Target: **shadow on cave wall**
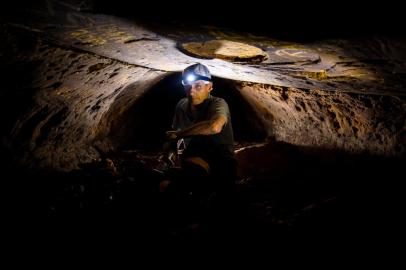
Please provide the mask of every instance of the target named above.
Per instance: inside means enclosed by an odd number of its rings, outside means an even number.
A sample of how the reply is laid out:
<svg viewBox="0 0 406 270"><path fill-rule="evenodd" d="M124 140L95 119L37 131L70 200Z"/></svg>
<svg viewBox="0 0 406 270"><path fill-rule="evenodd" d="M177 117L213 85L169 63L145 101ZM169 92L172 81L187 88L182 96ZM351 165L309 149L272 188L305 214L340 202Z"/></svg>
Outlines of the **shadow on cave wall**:
<svg viewBox="0 0 406 270"><path fill-rule="evenodd" d="M232 81L219 78L213 78L213 95L224 98L227 102L229 106L231 115L235 141L238 143L241 142L254 142L266 140L267 134L265 127L260 118L252 107L244 98L235 87Z"/></svg>
<svg viewBox="0 0 406 270"><path fill-rule="evenodd" d="M119 140L117 150L136 150L148 152L160 151L165 139L165 131L170 130L173 116L174 110L178 101L185 96L181 82L181 77L180 73L175 73L168 76L149 89L139 98L122 114L121 119L116 120L121 125L117 125L111 130L109 136L113 142ZM239 93L233 86L232 81L219 78L214 78L214 86L213 95L224 98L229 105L232 118L235 140L237 142L250 142L263 141L266 137L266 133L263 125L260 119L249 104Z"/></svg>
<svg viewBox="0 0 406 270"><path fill-rule="evenodd" d="M177 101L184 96L181 83L176 74L171 74L156 84L146 91L133 103L129 105L125 112L121 115L119 119L115 119L114 121L122 124L114 126L110 132L109 137L117 143L117 150L122 150L135 149L145 151L156 151L160 149L165 138L165 131L170 130L172 121L173 114Z"/></svg>

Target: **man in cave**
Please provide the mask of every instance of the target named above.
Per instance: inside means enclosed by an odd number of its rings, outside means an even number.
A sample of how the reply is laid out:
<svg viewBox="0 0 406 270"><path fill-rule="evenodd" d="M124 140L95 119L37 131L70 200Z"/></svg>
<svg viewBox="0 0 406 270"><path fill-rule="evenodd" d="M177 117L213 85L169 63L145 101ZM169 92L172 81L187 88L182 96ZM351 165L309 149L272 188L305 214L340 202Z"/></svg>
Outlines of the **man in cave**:
<svg viewBox="0 0 406 270"><path fill-rule="evenodd" d="M187 97L180 100L176 106L172 126L173 130L167 132L167 137L178 145L177 151L181 170L181 176L175 182L175 186L199 198L205 197L209 194L225 195L232 189L236 176L237 163L234 154L234 143L230 112L228 105L224 99L210 95L213 88L213 83L209 69L203 65L198 63L185 68L182 74L182 82Z"/></svg>

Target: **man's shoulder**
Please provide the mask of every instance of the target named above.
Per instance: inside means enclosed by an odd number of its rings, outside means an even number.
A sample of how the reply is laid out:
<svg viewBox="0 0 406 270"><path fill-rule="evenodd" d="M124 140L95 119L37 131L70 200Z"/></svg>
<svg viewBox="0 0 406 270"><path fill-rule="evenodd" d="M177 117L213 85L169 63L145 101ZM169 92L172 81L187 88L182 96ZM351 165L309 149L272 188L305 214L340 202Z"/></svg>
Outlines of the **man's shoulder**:
<svg viewBox="0 0 406 270"><path fill-rule="evenodd" d="M210 100L211 102L216 104L220 104L223 103L227 104L226 100L224 98L212 96L211 95Z"/></svg>
<svg viewBox="0 0 406 270"><path fill-rule="evenodd" d="M211 95L210 98L212 101L217 102L225 102L225 100L223 98Z"/></svg>
<svg viewBox="0 0 406 270"><path fill-rule="evenodd" d="M216 106L228 106L227 102L225 101L226 100L220 97L212 96L210 98L211 105L212 104Z"/></svg>

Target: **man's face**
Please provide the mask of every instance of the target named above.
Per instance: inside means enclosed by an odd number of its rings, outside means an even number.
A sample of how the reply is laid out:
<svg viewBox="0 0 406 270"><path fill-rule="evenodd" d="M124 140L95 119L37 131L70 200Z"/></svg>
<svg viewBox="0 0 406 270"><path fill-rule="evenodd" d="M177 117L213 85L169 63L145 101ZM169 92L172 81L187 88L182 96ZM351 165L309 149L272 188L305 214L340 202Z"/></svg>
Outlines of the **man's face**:
<svg viewBox="0 0 406 270"><path fill-rule="evenodd" d="M195 106L200 104L206 99L207 99L212 89L212 83L210 82L208 83L202 80L199 80L190 85L185 85L185 91L188 98L191 103L191 104Z"/></svg>

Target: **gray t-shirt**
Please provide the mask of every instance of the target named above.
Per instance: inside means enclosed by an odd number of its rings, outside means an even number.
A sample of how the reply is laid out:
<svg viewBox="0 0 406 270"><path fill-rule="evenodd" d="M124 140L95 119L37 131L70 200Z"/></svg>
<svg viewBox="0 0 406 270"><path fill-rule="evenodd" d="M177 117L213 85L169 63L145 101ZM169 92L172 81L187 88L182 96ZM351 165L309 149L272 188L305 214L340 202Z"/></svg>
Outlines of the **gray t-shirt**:
<svg viewBox="0 0 406 270"><path fill-rule="evenodd" d="M187 155L199 155L208 158L209 160L225 158L234 158L234 142L233 133L229 108L225 100L218 97L210 96L202 104L198 105L195 113L192 113L188 99L184 98L179 101L176 107L173 122L172 128L176 130L182 130L198 122L212 119L217 115L223 115L227 118L227 122L223 127L220 133L212 135L201 135L185 138L186 149L184 153Z"/></svg>

